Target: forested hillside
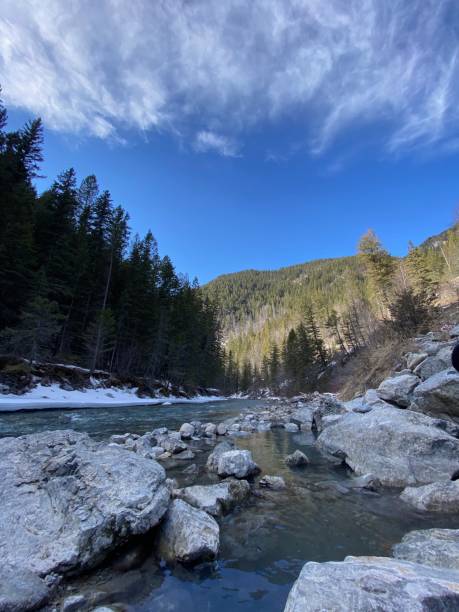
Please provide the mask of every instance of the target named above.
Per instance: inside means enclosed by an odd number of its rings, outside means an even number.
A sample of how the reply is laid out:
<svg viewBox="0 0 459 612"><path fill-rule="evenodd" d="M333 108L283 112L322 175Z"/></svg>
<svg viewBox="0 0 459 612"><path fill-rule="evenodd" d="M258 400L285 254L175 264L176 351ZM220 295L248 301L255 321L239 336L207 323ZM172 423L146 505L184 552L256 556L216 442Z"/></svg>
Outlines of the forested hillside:
<svg viewBox="0 0 459 612"><path fill-rule="evenodd" d="M345 358L382 335L394 332L399 317L397 333L411 332L431 315L439 303L457 300L459 271L459 230L457 223L440 235L432 237L416 248L407 240L409 254L399 260L389 254L371 230L362 238L355 256L325 260L319 260L274 271L260 271L250 270L219 277L204 287L204 291L217 306L222 326L226 355L228 380L237 378L239 387L271 385L287 380L300 381L299 388L311 377L315 377L335 355Z"/></svg>
<svg viewBox="0 0 459 612"><path fill-rule="evenodd" d="M159 255L156 241L149 230L144 237L130 235L128 212L113 202L109 191L100 188L95 176L87 176L79 183L73 168L62 172L47 191L38 195L35 185L42 161L43 127L39 119L29 122L21 130L6 132L7 114L0 101L0 350L33 361L50 360L86 366L93 371L97 368L119 373L172 381L179 384L212 385L218 382L221 366L219 331L213 307L198 287L176 272L169 257Z"/></svg>

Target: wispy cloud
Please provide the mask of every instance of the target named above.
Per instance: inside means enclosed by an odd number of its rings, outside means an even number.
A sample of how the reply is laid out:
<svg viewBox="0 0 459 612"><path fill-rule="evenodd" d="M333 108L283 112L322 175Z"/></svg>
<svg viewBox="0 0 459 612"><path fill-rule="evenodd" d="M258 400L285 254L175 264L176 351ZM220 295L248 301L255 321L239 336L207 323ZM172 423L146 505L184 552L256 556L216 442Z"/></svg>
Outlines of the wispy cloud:
<svg viewBox="0 0 459 612"><path fill-rule="evenodd" d="M236 142L232 139L211 131L201 131L197 133L194 144L195 150L199 152L206 152L213 151L223 156L230 157L237 157L239 154L239 148Z"/></svg>
<svg viewBox="0 0 459 612"><path fill-rule="evenodd" d="M174 130L185 136L196 150L234 156L239 152L236 143L251 137L251 128L262 122L293 119L313 153L322 153L346 126L381 122L385 125L383 147L392 152L419 147L448 147L449 139L457 141L459 120L459 3L455 0L299 0L192 0L172 0L152 2L148 0L3 0L0 18L0 77L7 103L40 114L51 128L109 139L126 129L149 130Z"/></svg>

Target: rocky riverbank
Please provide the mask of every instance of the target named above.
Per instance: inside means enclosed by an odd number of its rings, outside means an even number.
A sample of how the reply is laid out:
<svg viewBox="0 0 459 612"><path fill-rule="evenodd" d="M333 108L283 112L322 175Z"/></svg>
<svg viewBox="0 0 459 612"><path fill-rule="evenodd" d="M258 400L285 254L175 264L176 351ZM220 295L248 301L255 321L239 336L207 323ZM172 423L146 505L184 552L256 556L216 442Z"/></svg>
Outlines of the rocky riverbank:
<svg viewBox="0 0 459 612"><path fill-rule="evenodd" d="M445 364L453 342L443 336L431 334L418 340L420 353L405 356L397 372L377 388L350 402L340 402L335 396L315 394L286 401L268 402L264 408L219 423L185 422L175 432L163 427L141 435L127 433L114 436L107 442L96 442L87 435L67 430L0 439L0 549L3 554L0 585L0 610L33 610L49 602L63 610L92 610L110 603L96 593L73 593L65 597L62 588L68 579L99 566L120 549L125 565L147 553L170 564L194 564L219 558L221 517L267 490L279 496L286 486L282 476L261 473L250 452L234 446L236 439L276 428L316 437L316 446L332 464L341 464L353 471L340 489L344 494L357 489L372 491L396 487L404 504L421 512L458 515L459 427L455 422L459 393L459 376L448 368L434 371ZM408 533L394 551L394 557L350 557L341 562L307 563L291 592L286 610L455 609L459 606L458 530L432 530ZM288 469L312 470L307 455L298 449L284 458ZM167 477L168 471L179 466L194 482L183 487ZM200 482L195 458L205 456L206 482Z"/></svg>

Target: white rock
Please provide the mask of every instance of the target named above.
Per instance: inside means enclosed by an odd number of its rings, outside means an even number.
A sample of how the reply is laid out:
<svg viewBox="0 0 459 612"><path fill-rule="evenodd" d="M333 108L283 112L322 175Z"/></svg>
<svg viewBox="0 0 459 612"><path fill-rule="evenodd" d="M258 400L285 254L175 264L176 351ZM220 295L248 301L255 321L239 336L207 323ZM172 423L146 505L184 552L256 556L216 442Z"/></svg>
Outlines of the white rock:
<svg viewBox="0 0 459 612"><path fill-rule="evenodd" d="M222 453L218 460L218 475L222 477L233 476L240 479L249 477L259 472L259 468L253 460L252 457L251 452L247 450L233 450Z"/></svg>
<svg viewBox="0 0 459 612"><path fill-rule="evenodd" d="M218 555L219 545L219 527L217 522L205 512L195 508L181 499L175 499L170 506L165 518L161 524L159 533L158 546L159 554L168 562L194 563L213 559Z"/></svg>
<svg viewBox="0 0 459 612"><path fill-rule="evenodd" d="M420 381L417 376L410 374L406 374L385 379L378 388L377 391L378 396L382 399L396 404L403 407L409 406L411 402L411 396L413 391Z"/></svg>

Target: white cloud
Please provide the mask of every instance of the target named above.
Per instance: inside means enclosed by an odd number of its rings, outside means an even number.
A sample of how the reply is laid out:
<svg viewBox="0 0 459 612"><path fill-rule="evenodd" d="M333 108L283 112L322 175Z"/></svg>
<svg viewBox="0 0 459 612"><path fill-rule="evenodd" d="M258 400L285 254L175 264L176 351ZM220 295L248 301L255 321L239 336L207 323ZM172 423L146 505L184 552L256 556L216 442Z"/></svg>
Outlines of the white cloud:
<svg viewBox="0 0 459 612"><path fill-rule="evenodd" d="M238 142L250 139L251 129L263 122L274 122L286 117L293 120L303 138L309 140L311 152L321 153L346 126L385 122L385 145L390 152L423 146L448 148L448 140L457 141L459 118L459 4L454 0L255 0L172 0L152 2L148 0L3 0L0 18L0 79L7 103L39 114L52 129L111 138L127 129L148 130L173 130L189 140L197 151L215 151L224 155L238 155Z"/></svg>
<svg viewBox="0 0 459 612"><path fill-rule="evenodd" d="M196 136L194 146L195 150L199 152L206 152L213 151L218 153L223 156L232 157L238 156L239 152L239 148L235 141L224 136L211 131L199 131Z"/></svg>

